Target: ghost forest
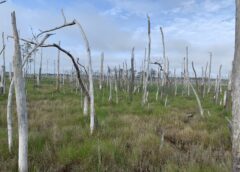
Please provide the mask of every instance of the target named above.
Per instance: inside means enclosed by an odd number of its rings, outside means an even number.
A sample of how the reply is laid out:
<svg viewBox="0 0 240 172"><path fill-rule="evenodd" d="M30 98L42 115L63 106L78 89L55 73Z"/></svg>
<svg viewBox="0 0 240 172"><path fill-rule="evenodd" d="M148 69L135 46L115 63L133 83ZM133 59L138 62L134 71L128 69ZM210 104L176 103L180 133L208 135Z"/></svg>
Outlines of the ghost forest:
<svg viewBox="0 0 240 172"><path fill-rule="evenodd" d="M34 171L132 171L140 172L157 171L231 171L236 172L240 171L240 25L240 0L236 0L235 50L232 69L227 78L222 77L222 65L217 66L218 72L217 77L213 77L212 70L214 58L214 52L209 52L209 58L197 74L194 64L194 58L190 58L190 49L187 45L183 56L181 74L169 67L171 63L166 53L165 44L164 26L159 28L159 35L151 35L151 19L147 14L145 29L147 43L142 59L142 64L140 68L136 68L135 47L129 47L129 53L130 61L124 61L114 66L108 66L103 53L99 54L99 59L92 59L90 43L82 24L76 19L69 20L62 9L59 14L63 20L59 25L45 29L40 28L37 33L32 33L32 39L22 37L17 22L17 13L5 14L11 16L11 35L2 34L2 45L0 45L0 54L3 62L0 72L0 171L17 171L21 172ZM61 34L60 30L67 32L70 27L79 31L79 38L84 44L86 65L77 57L72 54L70 49L66 48L59 42L47 43L49 38ZM46 49L55 49L57 55L51 59L54 63L54 73L43 71ZM159 48L162 53L158 60L153 60L151 52L151 36L158 36L161 41ZM63 72L60 65L63 58L67 58L72 65L72 70ZM6 57L6 41L11 42L13 51L11 57ZM95 71L92 66L95 61L99 62L99 71ZM4 8L7 1L0 1L0 8ZM6 58L10 59L9 67L6 71ZM36 64L36 58L40 59L40 64ZM33 63L34 70L30 70ZM195 75L190 75L191 71Z"/></svg>

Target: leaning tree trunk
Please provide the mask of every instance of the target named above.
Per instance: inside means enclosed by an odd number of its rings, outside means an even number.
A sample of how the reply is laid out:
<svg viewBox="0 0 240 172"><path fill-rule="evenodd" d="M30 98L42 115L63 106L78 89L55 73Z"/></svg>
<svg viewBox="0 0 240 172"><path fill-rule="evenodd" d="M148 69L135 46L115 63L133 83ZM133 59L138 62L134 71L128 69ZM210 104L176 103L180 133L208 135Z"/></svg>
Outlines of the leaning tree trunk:
<svg viewBox="0 0 240 172"><path fill-rule="evenodd" d="M240 0L236 0L236 17L235 36L235 51L233 64L232 75L232 118L233 116L232 123L232 147L233 163L233 167L232 171L235 172L239 172L240 170L240 98L239 100L240 94L240 31L239 33L240 25Z"/></svg>
<svg viewBox="0 0 240 172"><path fill-rule="evenodd" d="M20 172L27 172L28 170L28 127L27 110L26 97L25 86L25 82L23 77L22 66L21 52L20 48L19 39L18 33L16 25L16 21L15 12L12 12L11 16L12 18L12 22L14 41L14 53L13 62L14 80L15 88L16 100L18 119L19 140L18 166Z"/></svg>
<svg viewBox="0 0 240 172"><path fill-rule="evenodd" d="M88 58L89 75L88 80L89 78L89 88L90 104L90 133L92 134L94 130L95 124L95 116L94 99L94 95L93 78L93 74L92 65L91 52L88 40L84 31L82 27L79 22L75 20L75 22L79 28L83 37L85 44L87 52Z"/></svg>

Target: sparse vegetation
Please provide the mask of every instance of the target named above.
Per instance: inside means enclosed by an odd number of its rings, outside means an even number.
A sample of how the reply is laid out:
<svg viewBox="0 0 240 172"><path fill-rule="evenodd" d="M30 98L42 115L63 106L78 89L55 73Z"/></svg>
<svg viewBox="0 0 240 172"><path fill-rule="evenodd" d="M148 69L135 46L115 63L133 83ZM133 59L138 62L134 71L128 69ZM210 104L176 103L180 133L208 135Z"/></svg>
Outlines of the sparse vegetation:
<svg viewBox="0 0 240 172"><path fill-rule="evenodd" d="M175 97L169 96L169 102L166 108L164 105L164 100L154 101L147 106L141 107L141 95L134 93L132 102L125 100L129 93L118 91L119 101L118 105L114 102L108 102L108 90L103 87L101 92L96 86L95 90L97 122L97 131L91 136L89 132L88 117L84 117L82 113L81 103L79 92L77 94L66 84L59 92L55 90L54 80L44 78L41 83L41 87L34 87L33 81L29 81L27 85L28 108L29 114L29 171L212 171L230 171L231 167L231 144L230 131L228 127L228 122L224 118L230 116L229 112L212 101L210 96L204 98L203 108L210 112L202 118L199 112L197 103L193 94L189 97L179 95ZM17 171L17 128L16 111L14 114L14 139L13 150L11 154L8 151L6 123L6 116L1 115L0 122L0 139L1 143L0 150L0 171ZM0 113L6 114L6 96L2 96L0 103ZM149 100L155 100L155 95L153 91L149 94Z"/></svg>

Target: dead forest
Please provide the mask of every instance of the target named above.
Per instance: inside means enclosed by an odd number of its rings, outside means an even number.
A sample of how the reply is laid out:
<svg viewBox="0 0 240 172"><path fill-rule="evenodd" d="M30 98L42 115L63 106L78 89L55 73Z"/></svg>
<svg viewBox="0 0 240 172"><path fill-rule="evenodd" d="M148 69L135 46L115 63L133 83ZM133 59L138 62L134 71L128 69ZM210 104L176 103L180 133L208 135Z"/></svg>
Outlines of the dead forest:
<svg viewBox="0 0 240 172"><path fill-rule="evenodd" d="M21 31L17 28L24 23L18 23L18 15L14 10L11 14L11 35L2 34L0 46L0 54L3 61L0 72L0 171L17 171L21 172L34 171L134 171L138 172L153 171L240 171L240 59L240 0L236 0L236 16L235 49L232 72L226 74L221 71L225 64L217 66L213 63L217 58L213 52L206 52L208 59L201 69L196 69L190 47L186 44L181 65L181 73L171 66L171 62L168 57L168 53L165 47L168 42L164 32L164 26L160 27L157 35L152 34L151 16L146 15L145 31L146 47L141 59L136 58L135 54L137 50L134 46L129 48L130 61L123 61L113 66L108 64L104 57L108 55L101 51L98 59L93 58L91 46L84 28L84 23L68 16L63 10L59 12L59 18L62 18L62 23L53 27L45 28L39 28L39 33L32 33L32 38L21 37ZM68 28L75 29L80 34L76 35L84 44L84 57L76 57L68 47L64 47L62 40L55 42L49 41L51 37L61 36L61 31L68 32ZM161 39L159 59L152 57L152 36L157 36ZM61 69L62 58L67 59L71 64L72 70L68 71ZM46 62L46 49L52 49L56 51L55 57ZM8 48L6 41L10 42L14 50L11 57L7 57L5 52ZM219 69L216 78L212 71L213 67ZM54 73L43 70L54 66ZM9 1L0 1L0 9ZM6 58L11 59L9 64L5 64ZM82 63L81 58L86 59L87 64ZM92 66L97 63L99 71ZM140 68L136 63L141 63Z"/></svg>

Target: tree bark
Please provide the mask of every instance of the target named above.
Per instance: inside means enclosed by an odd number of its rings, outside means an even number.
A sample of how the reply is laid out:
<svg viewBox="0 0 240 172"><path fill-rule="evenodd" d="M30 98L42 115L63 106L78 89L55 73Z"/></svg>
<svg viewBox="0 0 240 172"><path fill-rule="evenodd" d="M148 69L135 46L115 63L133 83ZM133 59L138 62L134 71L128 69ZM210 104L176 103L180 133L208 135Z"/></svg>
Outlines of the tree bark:
<svg viewBox="0 0 240 172"><path fill-rule="evenodd" d="M25 82L23 77L22 66L21 52L20 48L18 32L17 30L15 12L12 12L11 15L12 19L12 23L14 39L14 55L13 60L14 80L15 89L18 120L19 141L18 163L18 167L20 172L27 172L28 170L28 123L26 97L25 86Z"/></svg>
<svg viewBox="0 0 240 172"><path fill-rule="evenodd" d="M85 44L88 57L88 62L89 72L88 76L89 82L89 88L90 104L90 133L92 134L94 130L95 124L95 115L94 98L94 94L93 79L92 72L93 74L92 65L91 52L88 40L87 39L86 35L82 27L78 21L74 20L77 25L79 28L83 37Z"/></svg>
<svg viewBox="0 0 240 172"><path fill-rule="evenodd" d="M6 70L5 63L5 45L6 47L5 42L4 32L2 33L2 37L3 51L2 53L3 57L3 64L2 71L3 69L2 73L3 71L2 78L3 90L3 94L5 94L6 90L6 85L5 70Z"/></svg>
<svg viewBox="0 0 240 172"><path fill-rule="evenodd" d="M130 100L131 102L133 98L134 84L135 77L134 64L134 46L132 49L131 64L131 81L129 93Z"/></svg>
<svg viewBox="0 0 240 172"><path fill-rule="evenodd" d="M232 114L233 118L232 125L232 148L233 162L233 166L232 171L235 172L239 172L240 170L240 98L239 100L240 94L240 31L239 33L240 25L240 0L236 0L236 17L235 36L235 49L233 65L232 74Z"/></svg>
<svg viewBox="0 0 240 172"><path fill-rule="evenodd" d="M57 63L57 77L56 88L59 92L60 86L60 50L58 49ZM60 47L60 43L59 41L59 45Z"/></svg>
<svg viewBox="0 0 240 172"><path fill-rule="evenodd" d="M101 61L100 72L100 76L99 89L102 90L103 74L103 69L104 57L104 53L102 53L101 56Z"/></svg>
<svg viewBox="0 0 240 172"><path fill-rule="evenodd" d="M148 83L149 71L150 55L151 55L151 27L150 18L151 17L147 16L148 20L148 54L147 63L145 71L146 75L145 77L144 86L143 88L144 92L142 100L142 105L145 105L147 101L147 87Z"/></svg>
<svg viewBox="0 0 240 172"><path fill-rule="evenodd" d="M12 79L9 89L8 97L7 108L7 123L8 139L8 144L10 154L12 152L13 138L13 127L12 106L13 99L14 89L14 82Z"/></svg>

